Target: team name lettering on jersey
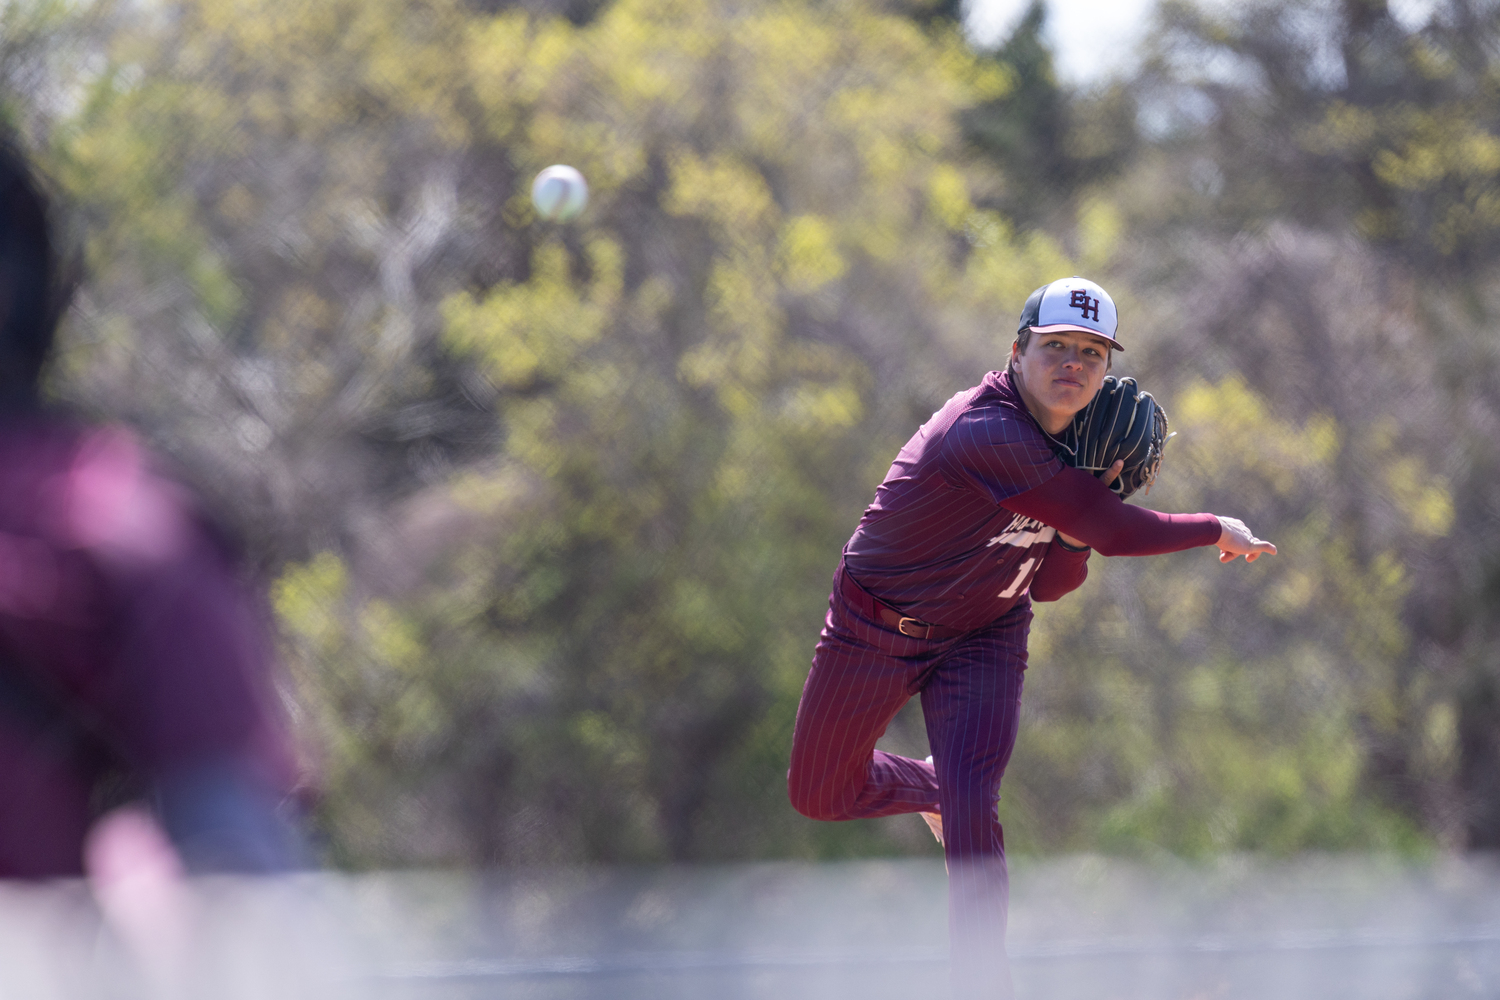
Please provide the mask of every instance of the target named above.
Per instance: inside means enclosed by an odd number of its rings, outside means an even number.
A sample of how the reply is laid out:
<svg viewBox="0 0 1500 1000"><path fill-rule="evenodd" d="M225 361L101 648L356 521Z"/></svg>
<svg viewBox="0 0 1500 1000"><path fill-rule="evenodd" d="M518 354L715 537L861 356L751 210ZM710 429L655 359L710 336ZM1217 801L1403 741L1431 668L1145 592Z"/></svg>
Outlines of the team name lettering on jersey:
<svg viewBox="0 0 1500 1000"><path fill-rule="evenodd" d="M987 547L993 547L1000 545L1027 548L1033 545L1049 543L1056 534L1055 529L1029 517L1017 514L1004 531L988 540Z"/></svg>

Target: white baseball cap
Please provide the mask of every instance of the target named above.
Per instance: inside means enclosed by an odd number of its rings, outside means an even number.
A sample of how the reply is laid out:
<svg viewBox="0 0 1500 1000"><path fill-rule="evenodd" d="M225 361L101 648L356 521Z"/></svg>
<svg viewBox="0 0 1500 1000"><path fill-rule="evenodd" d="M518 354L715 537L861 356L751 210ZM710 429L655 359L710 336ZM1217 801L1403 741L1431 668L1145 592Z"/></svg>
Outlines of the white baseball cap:
<svg viewBox="0 0 1500 1000"><path fill-rule="evenodd" d="M1037 289L1027 299L1020 318L1018 332L1029 329L1036 333L1071 331L1096 334L1110 341L1117 350L1125 350L1117 339L1117 313L1115 304L1107 292L1096 283L1076 276L1053 281Z"/></svg>

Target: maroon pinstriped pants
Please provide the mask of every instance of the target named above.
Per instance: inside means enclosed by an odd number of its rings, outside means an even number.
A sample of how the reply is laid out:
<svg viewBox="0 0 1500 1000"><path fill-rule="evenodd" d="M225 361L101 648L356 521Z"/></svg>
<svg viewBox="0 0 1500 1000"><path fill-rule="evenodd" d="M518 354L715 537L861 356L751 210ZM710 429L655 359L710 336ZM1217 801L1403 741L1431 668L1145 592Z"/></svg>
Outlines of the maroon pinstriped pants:
<svg viewBox="0 0 1500 1000"><path fill-rule="evenodd" d="M996 814L1000 783L1015 742L1031 612L1029 601L1023 601L997 622L956 638L932 641L910 638L870 618L841 594L841 565L797 714L789 776L791 803L804 815L821 820L868 818L924 811L942 812L950 886L949 909L954 994L956 998L1010 998L1010 970L1004 949L1008 886L1002 829ZM919 693L934 761L932 765L875 749L875 744L906 700Z"/></svg>

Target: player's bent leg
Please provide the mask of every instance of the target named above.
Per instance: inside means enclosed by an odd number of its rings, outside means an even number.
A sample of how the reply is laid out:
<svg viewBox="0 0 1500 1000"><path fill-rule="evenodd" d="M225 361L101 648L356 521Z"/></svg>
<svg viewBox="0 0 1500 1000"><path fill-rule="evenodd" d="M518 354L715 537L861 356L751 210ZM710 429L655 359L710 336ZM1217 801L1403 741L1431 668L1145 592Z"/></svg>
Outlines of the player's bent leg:
<svg viewBox="0 0 1500 1000"><path fill-rule="evenodd" d="M937 786L932 765L876 750L875 744L909 696L927 662L904 648L893 651L881 647L887 639L880 628L845 610L835 595L798 708L788 780L789 796L794 807L804 815L825 821L892 815L936 808ZM890 632L899 643L909 645L915 641Z"/></svg>

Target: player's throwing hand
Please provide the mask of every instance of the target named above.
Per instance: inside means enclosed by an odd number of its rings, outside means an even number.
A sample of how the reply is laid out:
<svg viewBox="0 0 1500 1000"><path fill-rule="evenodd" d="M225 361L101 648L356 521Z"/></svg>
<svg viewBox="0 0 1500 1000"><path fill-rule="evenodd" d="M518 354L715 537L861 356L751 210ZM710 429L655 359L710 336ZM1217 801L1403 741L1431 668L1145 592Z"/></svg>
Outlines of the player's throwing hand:
<svg viewBox="0 0 1500 1000"><path fill-rule="evenodd" d="M1256 538L1243 522L1237 519L1219 515L1219 520L1222 526L1222 532L1217 544L1221 551L1219 558L1221 563L1228 563L1242 554L1247 562L1253 562L1262 554L1276 554L1276 547L1270 542Z"/></svg>

